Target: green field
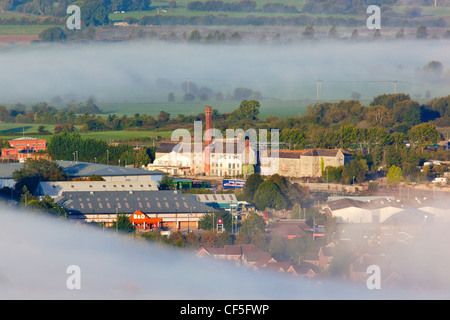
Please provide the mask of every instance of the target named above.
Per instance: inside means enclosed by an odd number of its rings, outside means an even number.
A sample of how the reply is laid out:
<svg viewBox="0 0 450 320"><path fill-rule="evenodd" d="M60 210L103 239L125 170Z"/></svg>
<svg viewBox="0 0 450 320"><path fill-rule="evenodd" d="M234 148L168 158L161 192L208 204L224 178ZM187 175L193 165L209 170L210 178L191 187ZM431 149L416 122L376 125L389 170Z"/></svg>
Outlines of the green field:
<svg viewBox="0 0 450 320"><path fill-rule="evenodd" d="M17 35L38 35L45 29L51 27L51 25L0 25L0 35L8 35L12 36Z"/></svg>
<svg viewBox="0 0 450 320"><path fill-rule="evenodd" d="M125 130L123 131L111 131L97 132L81 133L80 135L84 138L91 138L96 139L117 141L124 140L128 140L150 138L155 138L159 137L164 138L170 137L173 131L131 131Z"/></svg>
<svg viewBox="0 0 450 320"><path fill-rule="evenodd" d="M229 113L238 108L240 103L239 101L205 101L203 102L160 102L138 103L98 103L99 107L105 112L120 115L124 114L128 116L133 116L137 113L151 115L156 117L163 110L171 114L172 119L176 117L180 114L189 115L196 115L200 113L204 113L205 106L210 106L214 109L218 109L220 113ZM307 106L315 101L309 100L261 100L260 118L264 119L269 115L273 115L282 118L304 114Z"/></svg>

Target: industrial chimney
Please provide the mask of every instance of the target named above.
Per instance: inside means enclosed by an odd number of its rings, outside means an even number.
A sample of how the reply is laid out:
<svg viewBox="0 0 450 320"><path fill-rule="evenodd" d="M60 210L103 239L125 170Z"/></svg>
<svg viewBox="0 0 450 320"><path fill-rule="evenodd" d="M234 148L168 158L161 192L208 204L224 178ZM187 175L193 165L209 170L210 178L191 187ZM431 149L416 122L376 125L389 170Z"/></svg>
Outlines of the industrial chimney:
<svg viewBox="0 0 450 320"><path fill-rule="evenodd" d="M205 109L205 116L206 120L205 131L206 129L205 136L205 147L209 145L211 143L212 137L212 132L211 134L212 126L212 121L211 117L212 113L212 109L210 106L206 106Z"/></svg>
<svg viewBox="0 0 450 320"><path fill-rule="evenodd" d="M206 120L205 129L205 138L204 159L204 166L205 174L210 174L210 149L209 145L211 144L212 138L212 109L210 106L206 106L205 109L205 116Z"/></svg>

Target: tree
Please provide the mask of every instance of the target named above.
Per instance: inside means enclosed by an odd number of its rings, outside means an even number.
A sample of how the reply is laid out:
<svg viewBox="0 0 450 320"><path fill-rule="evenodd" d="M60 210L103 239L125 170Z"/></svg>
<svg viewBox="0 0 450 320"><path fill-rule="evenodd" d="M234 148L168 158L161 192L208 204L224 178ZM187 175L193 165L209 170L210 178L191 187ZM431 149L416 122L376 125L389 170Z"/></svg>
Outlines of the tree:
<svg viewBox="0 0 450 320"><path fill-rule="evenodd" d="M335 26L332 26L328 32L328 38L331 39L337 39L338 37L338 35L337 30Z"/></svg>
<svg viewBox="0 0 450 320"><path fill-rule="evenodd" d="M409 130L408 135L409 139L412 144L419 145L423 149L429 144L433 144L438 142L442 138L442 134L437 130L436 126L430 123L424 123L416 125Z"/></svg>
<svg viewBox="0 0 450 320"><path fill-rule="evenodd" d="M161 124L167 124L165 123L169 122L170 118L170 113L164 111L160 111L160 112L157 117L157 121Z"/></svg>
<svg viewBox="0 0 450 320"><path fill-rule="evenodd" d="M404 39L405 37L405 33L403 28L401 28L396 34L396 39Z"/></svg>
<svg viewBox="0 0 450 320"><path fill-rule="evenodd" d="M100 0L85 0L80 9L81 9L81 19L88 27L92 25L97 26L103 25L109 23L109 19L107 10Z"/></svg>
<svg viewBox="0 0 450 320"><path fill-rule="evenodd" d="M262 177L259 174L255 173L249 176L246 181L243 190L244 195L244 199L249 202L253 202L254 197L258 188L263 181L264 181Z"/></svg>
<svg viewBox="0 0 450 320"><path fill-rule="evenodd" d="M201 38L202 38L200 32L196 29L192 31L191 32L188 39L189 42L200 42Z"/></svg>
<svg viewBox="0 0 450 320"><path fill-rule="evenodd" d="M428 36L428 32L426 26L422 25L420 25L416 30L416 38L419 39L426 39Z"/></svg>
<svg viewBox="0 0 450 320"><path fill-rule="evenodd" d="M251 238L255 235L264 231L265 227L265 223L264 218L259 215L256 213L252 213L243 221L239 230L242 234L247 236Z"/></svg>
<svg viewBox="0 0 450 320"><path fill-rule="evenodd" d="M313 27L314 26L308 25L305 28L305 29L302 34L304 39L306 39L310 40L314 38L315 31Z"/></svg>
<svg viewBox="0 0 450 320"><path fill-rule="evenodd" d="M67 37L63 29L59 27L55 26L56 27L50 27L43 30L39 35L39 39L44 42L57 42L66 40Z"/></svg>
<svg viewBox="0 0 450 320"><path fill-rule="evenodd" d="M354 159L344 166L342 174L342 178L344 181L344 183L348 184L353 183L353 182L355 178L356 182L361 183L365 181L366 177L367 174L369 170L366 159Z"/></svg>
<svg viewBox="0 0 450 320"><path fill-rule="evenodd" d="M203 215L198 224L199 228L199 229L206 230L216 230L217 226L217 223L218 219L222 219L225 230L231 231L232 229L232 216L229 212L221 211L216 211L213 213L208 213Z"/></svg>
<svg viewBox="0 0 450 320"><path fill-rule="evenodd" d="M68 179L68 176L64 173L62 168L55 162L44 159L27 159L24 165L21 169L13 170L12 177L16 183L15 188L17 192L20 192L24 186L32 193L34 193L40 181L64 181Z"/></svg>
<svg viewBox="0 0 450 320"><path fill-rule="evenodd" d="M387 184L392 185L398 185L402 180L403 179L402 170L401 168L394 165L390 167L386 177L386 180Z"/></svg>
<svg viewBox="0 0 450 320"><path fill-rule="evenodd" d="M120 232L127 233L133 233L135 232L135 228L131 221L129 219L127 215L122 213L118 213L116 221L114 221L111 227L111 229L115 231L116 230Z"/></svg>
<svg viewBox="0 0 450 320"><path fill-rule="evenodd" d="M159 183L159 190L174 190L175 188L175 187L171 179L166 175L164 175Z"/></svg>
<svg viewBox="0 0 450 320"><path fill-rule="evenodd" d="M287 204L282 192L279 186L274 182L269 179L260 184L254 197L254 204L259 210L263 210L267 208L272 208L280 210L286 208Z"/></svg>
<svg viewBox="0 0 450 320"><path fill-rule="evenodd" d="M238 109L234 110L230 115L231 121L250 120L258 120L259 118L259 113L260 105L259 101L253 100L247 101L249 100L243 100L240 105Z"/></svg>

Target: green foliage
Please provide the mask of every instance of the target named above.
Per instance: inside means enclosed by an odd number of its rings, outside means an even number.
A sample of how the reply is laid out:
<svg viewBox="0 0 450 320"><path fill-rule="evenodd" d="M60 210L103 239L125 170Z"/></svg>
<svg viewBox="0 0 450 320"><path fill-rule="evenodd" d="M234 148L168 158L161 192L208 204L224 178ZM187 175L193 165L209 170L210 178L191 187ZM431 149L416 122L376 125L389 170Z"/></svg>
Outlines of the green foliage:
<svg viewBox="0 0 450 320"><path fill-rule="evenodd" d="M68 176L64 173L62 168L54 162L44 159L27 159L22 168L16 170L12 172L12 177L16 183L15 188L17 192L22 191L24 187L33 194L40 181L64 181L68 179Z"/></svg>
<svg viewBox="0 0 450 320"><path fill-rule="evenodd" d="M44 42L58 42L66 40L67 36L62 28L58 27L50 27L48 28L43 30L39 35L39 39Z"/></svg>
<svg viewBox="0 0 450 320"><path fill-rule="evenodd" d="M342 173L342 177L343 181L345 184L349 184L353 183L353 181L360 183L364 182L367 174L369 170L366 159L354 159L344 166Z"/></svg>
<svg viewBox="0 0 450 320"><path fill-rule="evenodd" d="M243 190L244 195L244 199L248 202L253 202L254 197L258 188L263 181L263 178L258 174L251 174L246 180Z"/></svg>
<svg viewBox="0 0 450 320"><path fill-rule="evenodd" d="M173 183L172 179L171 179L166 175L164 175L159 183L159 190L175 190L175 187Z"/></svg>
<svg viewBox="0 0 450 320"><path fill-rule="evenodd" d="M387 184L392 185L397 185L402 181L403 177L402 170L401 168L394 165L390 167L386 177L386 180Z"/></svg>
<svg viewBox="0 0 450 320"><path fill-rule="evenodd" d="M92 25L97 26L108 24L109 20L108 13L106 8L100 0L85 0L80 8L81 10L81 20L88 26Z"/></svg>
<svg viewBox="0 0 450 320"><path fill-rule="evenodd" d="M117 220L114 221L111 227L111 230L118 231L124 233L130 234L135 233L135 228L132 223L129 219L127 215L120 212L117 216Z"/></svg>
<svg viewBox="0 0 450 320"><path fill-rule="evenodd" d="M264 218L259 215L255 213L252 213L243 221L239 230L239 232L246 236L250 237L250 238L259 233L263 232L265 228L265 223Z"/></svg>
<svg viewBox="0 0 450 320"><path fill-rule="evenodd" d="M239 108L232 112L230 116L230 120L236 121L249 120L251 121L260 119L259 118L259 114L260 104L258 101L254 100L243 100L240 105Z"/></svg>
<svg viewBox="0 0 450 320"><path fill-rule="evenodd" d="M218 219L222 219L223 223L223 226L226 231L231 232L231 230L233 230L232 224L233 220L232 216L229 212L221 211L216 211L213 213L208 213L202 216L202 217L199 221L199 229L206 230L216 230L217 226L217 223Z"/></svg>
<svg viewBox="0 0 450 320"><path fill-rule="evenodd" d="M53 135L49 140L47 148L47 151L52 158L62 160L73 161L74 157L74 152L78 157L79 161L116 164L121 160L121 163L134 163L136 159L136 153L131 145L123 144L116 146L107 145L107 141L90 138L82 138L80 134L77 133L71 134L67 132Z"/></svg>
<svg viewBox="0 0 450 320"><path fill-rule="evenodd" d="M423 123L415 126L408 132L408 136L411 142L411 143L419 145L423 148L429 144L433 144L442 139L442 134L437 130L436 126L430 123Z"/></svg>
<svg viewBox="0 0 450 320"><path fill-rule="evenodd" d="M260 184L254 197L254 203L256 207L260 210L264 210L267 208L272 208L280 210L286 208L287 204L282 192L280 188L276 183L269 179Z"/></svg>

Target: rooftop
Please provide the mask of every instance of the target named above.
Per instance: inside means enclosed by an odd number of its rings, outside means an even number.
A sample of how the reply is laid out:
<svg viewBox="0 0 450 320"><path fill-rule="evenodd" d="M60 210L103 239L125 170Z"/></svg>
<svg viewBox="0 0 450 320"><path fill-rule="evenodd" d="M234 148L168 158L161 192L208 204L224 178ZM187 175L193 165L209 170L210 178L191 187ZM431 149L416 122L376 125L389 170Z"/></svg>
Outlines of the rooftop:
<svg viewBox="0 0 450 320"><path fill-rule="evenodd" d="M64 173L68 174L71 178L78 177L88 177L92 175L107 176L132 176L143 175L156 176L164 174L159 171L152 171L136 168L131 168L84 162L79 162L58 160L56 163L63 168ZM0 179L11 179L14 171L22 168L24 164L22 163L0 163Z"/></svg>
<svg viewBox="0 0 450 320"><path fill-rule="evenodd" d="M174 191L165 191L90 191L63 192L61 196L55 200L57 204L62 206L71 214L108 214L119 213L132 214L138 210L144 213L205 213L214 211L214 209L200 202L196 201L193 197Z"/></svg>

